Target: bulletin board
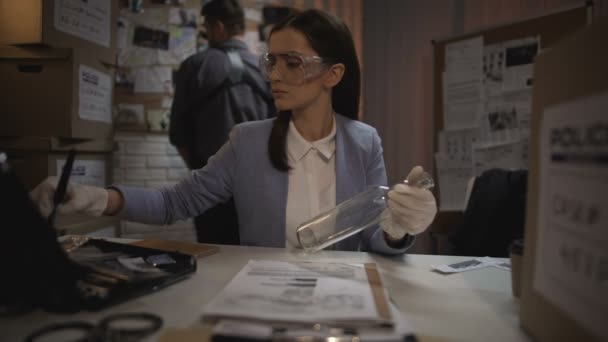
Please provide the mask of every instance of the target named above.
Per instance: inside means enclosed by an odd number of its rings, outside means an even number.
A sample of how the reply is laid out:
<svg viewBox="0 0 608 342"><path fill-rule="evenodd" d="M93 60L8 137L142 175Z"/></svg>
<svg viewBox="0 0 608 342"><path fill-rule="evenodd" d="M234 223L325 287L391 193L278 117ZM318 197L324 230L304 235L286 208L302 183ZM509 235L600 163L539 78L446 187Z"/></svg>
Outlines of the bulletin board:
<svg viewBox="0 0 608 342"><path fill-rule="evenodd" d="M200 0L171 1L145 0L136 5L122 0L117 23L117 39L116 78L114 99L115 109L115 129L120 132L145 132L166 134L168 130L170 109L172 104L174 87L174 74L183 60L197 52L200 44L199 38L200 22Z"/></svg>
<svg viewBox="0 0 608 342"><path fill-rule="evenodd" d="M199 34L202 27L201 8L201 0L145 0L136 4L122 0L117 23L117 47L115 97L115 124L118 132L140 132L165 134L169 131L170 113L174 92L174 77L181 63L187 58L208 47L208 41ZM258 30L263 21L262 12L263 2L252 0L241 0L245 15L245 30L243 38L251 52L258 54L265 48L260 40Z"/></svg>
<svg viewBox="0 0 608 342"><path fill-rule="evenodd" d="M588 25L591 17L592 4L588 2L575 7L538 17L445 39L433 41L434 67L434 130L435 174L438 181L435 189L440 211L435 225L446 225L459 219L464 208L467 180L489 168L518 169L527 169L527 158L530 116L532 111L533 64L534 56L552 47L555 43Z"/></svg>

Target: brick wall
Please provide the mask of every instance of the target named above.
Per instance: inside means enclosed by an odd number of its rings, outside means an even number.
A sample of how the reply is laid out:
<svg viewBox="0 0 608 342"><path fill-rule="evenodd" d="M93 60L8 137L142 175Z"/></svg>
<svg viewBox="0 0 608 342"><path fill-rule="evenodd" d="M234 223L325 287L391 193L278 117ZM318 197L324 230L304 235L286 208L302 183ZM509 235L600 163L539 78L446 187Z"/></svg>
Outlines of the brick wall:
<svg viewBox="0 0 608 342"><path fill-rule="evenodd" d="M114 182L118 184L146 187L159 187L174 184L189 172L177 151L169 142L167 135L140 133L128 133L123 132L115 134L115 140L120 148L114 154ZM157 238L188 241L196 241L192 220L177 222L171 225L165 226L148 225L125 221L120 222L122 238Z"/></svg>

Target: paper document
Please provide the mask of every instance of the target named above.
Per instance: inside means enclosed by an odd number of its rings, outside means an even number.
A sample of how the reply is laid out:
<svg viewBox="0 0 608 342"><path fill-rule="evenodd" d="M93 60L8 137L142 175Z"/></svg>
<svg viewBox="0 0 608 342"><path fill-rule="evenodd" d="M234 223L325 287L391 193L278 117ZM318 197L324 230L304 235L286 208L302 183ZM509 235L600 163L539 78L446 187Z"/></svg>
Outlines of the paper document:
<svg viewBox="0 0 608 342"><path fill-rule="evenodd" d="M504 70L505 63L504 48L502 44L492 44L484 47L483 61L484 89L484 95L487 97L500 96L503 90Z"/></svg>
<svg viewBox="0 0 608 342"><path fill-rule="evenodd" d="M444 129L458 129L478 127L480 114L483 108L483 94L482 81L479 75L463 74L452 74L444 73L443 78L443 96L444 118Z"/></svg>
<svg viewBox="0 0 608 342"><path fill-rule="evenodd" d="M360 341L382 341L382 342L415 340L412 327L406 317L403 316L391 302L390 309L393 317L395 317L395 323L394 327L384 327L380 326L368 327L361 327L357 326L342 328L338 328L329 326L325 326L320 329L315 330L313 326L308 325L293 325L267 324L256 322L237 320L221 320L213 327L213 337L224 337L234 339L239 338L273 340L285 340L294 341L299 338L314 337L320 340L332 341L332 338L337 341L341 338L347 341L354 341L358 339Z"/></svg>
<svg viewBox="0 0 608 342"><path fill-rule="evenodd" d="M161 30L165 31L168 30L169 18L170 12L165 8L160 7L156 8L150 6L146 6L144 11L137 13L132 12L127 8L122 8L120 12L120 16L127 18L131 24L132 27L137 26L142 26L153 29Z"/></svg>
<svg viewBox="0 0 608 342"><path fill-rule="evenodd" d="M154 66L152 67L143 67L135 69L134 87L134 91L136 94L141 93L170 93L173 91L172 68L165 66Z"/></svg>
<svg viewBox="0 0 608 342"><path fill-rule="evenodd" d="M439 185L439 207L440 211L460 211L465 209L465 199L467 183L473 176L473 170L470 165L466 166L460 162L447 159L445 155L440 154L436 154L435 159L438 173Z"/></svg>
<svg viewBox="0 0 608 342"><path fill-rule="evenodd" d="M56 29L79 37L105 47L110 47L111 39L111 24L114 24L111 19L111 8L112 2L105 0L90 0L86 1L72 0L56 0L54 11L54 24Z"/></svg>
<svg viewBox="0 0 608 342"><path fill-rule="evenodd" d="M443 92L444 124L444 129L457 129L477 127L480 113L482 109L483 91L483 38L482 36L448 44L445 48L445 71L443 75Z"/></svg>
<svg viewBox="0 0 608 342"><path fill-rule="evenodd" d="M145 110L143 104L135 104L119 103L117 106L116 125L145 125Z"/></svg>
<svg viewBox="0 0 608 342"><path fill-rule="evenodd" d="M483 40L482 35L477 37L448 44L445 47L445 69L447 73L465 73L480 76L482 72Z"/></svg>
<svg viewBox="0 0 608 342"><path fill-rule="evenodd" d="M157 50L151 48L134 46L130 46L130 47L120 50L118 54L118 66L128 67L147 66L157 64L159 64L159 54Z"/></svg>
<svg viewBox="0 0 608 342"><path fill-rule="evenodd" d="M188 57L196 53L196 45L197 31L195 28L187 27L178 27L172 26L169 30L169 50L157 50L158 56L158 63L165 65L178 65Z"/></svg>
<svg viewBox="0 0 608 342"><path fill-rule="evenodd" d="M116 41L116 46L118 50L123 50L129 48L129 21L123 17L117 18Z"/></svg>
<svg viewBox="0 0 608 342"><path fill-rule="evenodd" d="M472 151L473 171L476 177L482 174L484 171L497 168L498 169L513 170L527 169L527 141L519 139L511 142L490 143L474 144Z"/></svg>
<svg viewBox="0 0 608 342"><path fill-rule="evenodd" d="M439 137L440 147L440 153L446 156L447 159L455 163L459 163L463 167L471 167L472 163L471 156L471 151L472 145L478 141L479 137L478 129L465 129L461 130L441 131Z"/></svg>
<svg viewBox="0 0 608 342"><path fill-rule="evenodd" d="M486 257L482 257L454 263L446 265L431 265L432 269L433 269L442 273L457 273L488 267L494 267L510 271L511 267L510 260L506 260L497 258Z"/></svg>
<svg viewBox="0 0 608 342"><path fill-rule="evenodd" d="M509 91L527 89L531 88L532 84L534 58L538 52L540 47L540 41L539 37L531 37L527 38L514 40L504 43L505 53L505 61L504 76L503 91Z"/></svg>
<svg viewBox="0 0 608 342"><path fill-rule="evenodd" d="M327 263L311 262L292 262L251 260L232 280L204 309L204 318L232 318L258 320L274 322L327 323L346 323L351 322L376 324L382 321L364 264Z"/></svg>
<svg viewBox="0 0 608 342"><path fill-rule="evenodd" d="M545 109L540 134L539 174L538 179L539 185L537 221L538 232L533 286L538 293L601 340L608 340L608 326L605 321L608 316L608 297L607 293L608 267L608 202L606 198L608 191L608 118L605 111L608 106L608 91L599 93Z"/></svg>
<svg viewBox="0 0 608 342"><path fill-rule="evenodd" d="M112 103L113 81L110 75L107 74L85 65L79 65L79 81L78 86L79 116L81 119L105 122L106 123L112 123Z"/></svg>
<svg viewBox="0 0 608 342"><path fill-rule="evenodd" d="M519 136L522 138L528 138L530 133L530 119L532 111L532 89L525 89L520 91L508 92L503 95L504 101L513 105L513 107L517 114L517 118L519 131Z"/></svg>

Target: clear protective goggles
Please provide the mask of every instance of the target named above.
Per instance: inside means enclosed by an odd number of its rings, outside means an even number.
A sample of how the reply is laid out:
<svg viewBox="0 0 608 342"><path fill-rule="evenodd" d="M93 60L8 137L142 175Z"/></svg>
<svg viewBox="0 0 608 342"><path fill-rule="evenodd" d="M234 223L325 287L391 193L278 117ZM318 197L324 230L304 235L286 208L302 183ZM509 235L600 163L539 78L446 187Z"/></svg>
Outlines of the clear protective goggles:
<svg viewBox="0 0 608 342"><path fill-rule="evenodd" d="M281 82L291 85L300 85L317 76L327 69L327 65L321 56L307 56L294 52L286 53L266 53L261 56L259 62L261 74L266 80L271 81L271 76L273 72L277 73Z"/></svg>

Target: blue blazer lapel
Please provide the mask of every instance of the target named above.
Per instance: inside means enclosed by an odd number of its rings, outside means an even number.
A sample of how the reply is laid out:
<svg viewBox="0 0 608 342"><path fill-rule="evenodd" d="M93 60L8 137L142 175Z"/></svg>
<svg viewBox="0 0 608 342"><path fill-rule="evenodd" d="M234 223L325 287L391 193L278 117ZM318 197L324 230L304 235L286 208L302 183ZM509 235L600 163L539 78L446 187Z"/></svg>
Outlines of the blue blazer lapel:
<svg viewBox="0 0 608 342"><path fill-rule="evenodd" d="M355 181L356 177L355 173L356 167L356 161L352 160L353 154L348 155L345 151L349 150L348 144L349 144L345 125L344 121L347 120L339 115L336 115L336 150L335 154L336 158L336 204L339 204L353 196L355 194L359 192L355 185Z"/></svg>

